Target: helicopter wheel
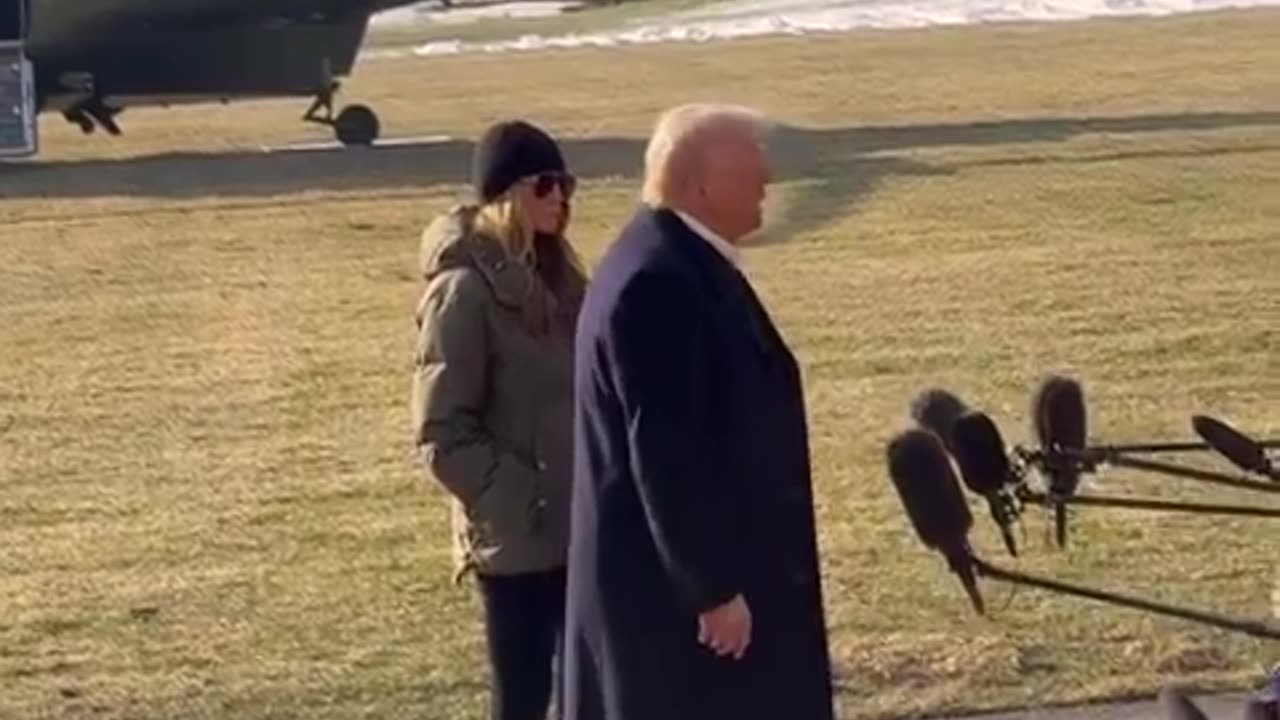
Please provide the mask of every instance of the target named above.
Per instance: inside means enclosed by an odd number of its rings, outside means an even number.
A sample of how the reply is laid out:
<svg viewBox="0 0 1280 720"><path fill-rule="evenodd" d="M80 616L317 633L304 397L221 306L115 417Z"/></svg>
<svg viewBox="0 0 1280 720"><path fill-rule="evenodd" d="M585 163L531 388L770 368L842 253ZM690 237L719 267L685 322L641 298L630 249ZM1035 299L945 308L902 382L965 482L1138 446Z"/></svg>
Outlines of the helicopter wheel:
<svg viewBox="0 0 1280 720"><path fill-rule="evenodd" d="M380 123L376 114L372 109L364 105L356 104L345 107L338 115L333 123L336 137L345 146L359 145L369 146L378 138L380 131Z"/></svg>

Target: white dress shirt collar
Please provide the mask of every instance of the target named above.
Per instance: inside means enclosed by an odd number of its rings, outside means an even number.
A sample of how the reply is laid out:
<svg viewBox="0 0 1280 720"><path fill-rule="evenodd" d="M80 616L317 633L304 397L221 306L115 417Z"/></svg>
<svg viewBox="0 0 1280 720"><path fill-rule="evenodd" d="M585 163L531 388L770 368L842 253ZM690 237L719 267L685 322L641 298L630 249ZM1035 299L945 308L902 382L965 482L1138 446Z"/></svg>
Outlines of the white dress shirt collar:
<svg viewBox="0 0 1280 720"><path fill-rule="evenodd" d="M739 249L686 212L679 210L673 210L690 229L705 240L721 254L729 263L735 267L739 266Z"/></svg>

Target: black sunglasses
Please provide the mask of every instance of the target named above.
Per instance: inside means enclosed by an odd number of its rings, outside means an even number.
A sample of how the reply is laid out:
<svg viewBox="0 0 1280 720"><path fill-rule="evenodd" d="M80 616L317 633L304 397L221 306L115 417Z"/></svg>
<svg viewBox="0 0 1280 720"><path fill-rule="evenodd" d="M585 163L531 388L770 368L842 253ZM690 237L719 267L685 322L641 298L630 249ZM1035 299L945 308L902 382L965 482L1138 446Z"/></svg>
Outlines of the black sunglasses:
<svg viewBox="0 0 1280 720"><path fill-rule="evenodd" d="M547 172L536 175L532 180L535 197L542 198L550 194L553 188L559 187L563 197L567 200L572 196L576 188L577 181L575 177L569 173L555 172Z"/></svg>

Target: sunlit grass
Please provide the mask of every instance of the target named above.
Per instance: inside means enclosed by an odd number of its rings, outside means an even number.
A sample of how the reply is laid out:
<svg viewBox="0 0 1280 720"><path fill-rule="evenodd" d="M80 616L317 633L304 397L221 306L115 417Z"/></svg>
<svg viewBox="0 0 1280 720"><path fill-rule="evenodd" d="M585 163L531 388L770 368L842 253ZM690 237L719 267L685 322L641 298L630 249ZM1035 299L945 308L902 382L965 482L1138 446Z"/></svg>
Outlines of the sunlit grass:
<svg viewBox="0 0 1280 720"><path fill-rule="evenodd" d="M43 158L0 173L0 626L0 715L7 717L480 717L486 683L478 607L471 590L450 586L446 502L413 461L407 410L418 231L457 196L466 177L467 141L489 120L518 112L560 133L585 186L575 214L575 240L593 261L633 206L643 137L661 106L705 97L754 103L791 125L774 143L778 175L763 241L747 251L747 270L804 365L832 646L845 716L864 718L1150 693L1172 679L1209 687L1249 685L1277 655L1275 644L1063 597L987 584L990 619L975 618L945 565L916 541L883 472L883 443L904 425L912 394L944 384L993 414L1010 442L1027 442L1029 392L1045 371L1070 372L1086 386L1095 439L1189 439L1189 414L1209 410L1261 435L1280 432L1280 49L1275 11L1072 25L854 34L840 38L523 55L519 60L477 57L364 64L348 94L376 103L392 133L446 132L455 142L361 153L260 154L256 146L306 135L290 102L126 113L124 138L84 138L48 117ZM1074 517L1068 552L1049 551L1041 514L1029 517L1023 559L1008 561L980 503L974 541L992 561L1079 582L1259 618L1269 612L1277 546L1267 522L1086 509ZM1251 497L1116 471L1100 480L1105 491L1248 501Z"/></svg>

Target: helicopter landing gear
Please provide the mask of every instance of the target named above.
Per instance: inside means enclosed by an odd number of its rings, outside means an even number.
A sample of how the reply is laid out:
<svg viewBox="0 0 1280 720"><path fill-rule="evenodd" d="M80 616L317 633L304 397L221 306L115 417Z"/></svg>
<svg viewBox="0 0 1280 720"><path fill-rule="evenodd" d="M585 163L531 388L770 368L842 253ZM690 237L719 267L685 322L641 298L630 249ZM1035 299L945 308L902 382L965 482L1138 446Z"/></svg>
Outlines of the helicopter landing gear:
<svg viewBox="0 0 1280 720"><path fill-rule="evenodd" d="M333 111L333 98L340 84L333 81L325 91L319 94L303 116L305 121L326 125L334 129L336 139L346 146L370 146L376 141L380 133L380 122L375 112L364 104L354 104L344 107L335 117ZM318 113L324 111L323 115Z"/></svg>
<svg viewBox="0 0 1280 720"><path fill-rule="evenodd" d="M70 123L78 125L83 134L92 134L96 128L100 127L113 136L120 136L122 132L115 119L122 109L107 106L97 98L91 97L69 107L63 111L63 117Z"/></svg>

